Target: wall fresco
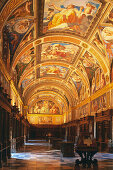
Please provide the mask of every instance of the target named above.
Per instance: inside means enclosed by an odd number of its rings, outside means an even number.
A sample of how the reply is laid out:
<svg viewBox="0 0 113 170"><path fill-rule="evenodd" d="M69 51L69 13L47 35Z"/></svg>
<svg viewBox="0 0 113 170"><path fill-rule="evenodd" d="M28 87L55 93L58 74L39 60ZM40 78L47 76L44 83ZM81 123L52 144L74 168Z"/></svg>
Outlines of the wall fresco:
<svg viewBox="0 0 113 170"><path fill-rule="evenodd" d="M106 103L110 101L107 100L106 94L105 94L101 96L92 101L91 102L91 112L96 113L101 111L107 109L107 106L110 105Z"/></svg>
<svg viewBox="0 0 113 170"><path fill-rule="evenodd" d="M84 117L88 116L89 112L89 104L87 104L79 108L80 117Z"/></svg>
<svg viewBox="0 0 113 170"><path fill-rule="evenodd" d="M44 13L43 26L43 32L58 30L63 30L63 31L67 30L75 32L83 35L87 30L90 24L95 16L100 5L100 4L95 1L88 1L84 0L80 1L74 0L69 1L65 0L60 1L55 0L54 3L51 1L46 0L45 3Z"/></svg>
<svg viewBox="0 0 113 170"><path fill-rule="evenodd" d="M89 89L87 88L85 88L87 87L83 84L80 90L80 101L81 101L89 97L90 93Z"/></svg>
<svg viewBox="0 0 113 170"><path fill-rule="evenodd" d="M106 81L105 76L103 72L99 67L95 72L94 76L92 80L91 94L93 94L98 90L102 88L106 85Z"/></svg>
<svg viewBox="0 0 113 170"><path fill-rule="evenodd" d="M92 101L91 104L91 112L95 113L94 112L96 113L98 110L103 109L101 108L100 107L100 98L96 98L98 99Z"/></svg>
<svg viewBox="0 0 113 170"><path fill-rule="evenodd" d="M52 101L44 100L40 100L42 101L37 102L33 108L33 113L42 114L60 114L60 110L59 109L57 105L56 107L56 104Z"/></svg>
<svg viewBox="0 0 113 170"><path fill-rule="evenodd" d="M2 72L1 67L0 69L0 83L1 87L5 88L4 89L4 93L5 91L8 95L9 94L10 97L10 82L8 81L7 80L3 73Z"/></svg>

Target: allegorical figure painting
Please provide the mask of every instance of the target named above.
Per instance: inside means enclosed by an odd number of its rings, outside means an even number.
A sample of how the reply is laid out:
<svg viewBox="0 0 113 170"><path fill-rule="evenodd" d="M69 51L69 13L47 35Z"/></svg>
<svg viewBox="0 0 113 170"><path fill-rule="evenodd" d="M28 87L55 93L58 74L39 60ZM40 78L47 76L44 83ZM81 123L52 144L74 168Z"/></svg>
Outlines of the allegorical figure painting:
<svg viewBox="0 0 113 170"><path fill-rule="evenodd" d="M77 90L78 94L79 94L82 87L82 81L79 75L75 72L74 71L71 77L72 80Z"/></svg>
<svg viewBox="0 0 113 170"><path fill-rule="evenodd" d="M91 56L93 55L88 52L86 52L81 58L80 56L80 60L86 72L89 79L90 84L92 80L92 79L95 74L96 69L99 67L99 66L96 60L93 56ZM78 69L80 69L80 67L78 64Z"/></svg>
<svg viewBox="0 0 113 170"><path fill-rule="evenodd" d="M59 1L60 0L55 0L54 3L51 1L46 0L45 3L44 15L43 24L44 28L43 30L44 32L48 31L59 30L68 30L76 32L80 34L84 34L87 30L97 11L100 5L100 4L95 1L91 1L81 0L82 1L73 0L69 1L65 0Z"/></svg>
<svg viewBox="0 0 113 170"><path fill-rule="evenodd" d="M14 23L14 21L10 21L4 26L4 30L3 28L5 34L4 34L7 39L5 38L4 40L9 44L10 56L10 64L12 63L13 57L16 50L19 44L23 37L32 25L32 20L30 19L16 19Z"/></svg>
<svg viewBox="0 0 113 170"><path fill-rule="evenodd" d="M51 76L54 75L52 76L57 76L63 78L65 78L66 74L68 70L68 68L60 66L54 65L47 65L49 66L44 66L40 67L40 76L42 76L40 77L49 75Z"/></svg>
<svg viewBox="0 0 113 170"><path fill-rule="evenodd" d="M51 60L61 60L71 63L73 60L79 49L79 47L72 44L64 43L46 43L48 44L43 44L42 47L41 59L42 61Z"/></svg>
<svg viewBox="0 0 113 170"><path fill-rule="evenodd" d="M105 46L108 58L110 62L112 61L113 57L113 27L109 26L105 27L101 27L100 30L101 35Z"/></svg>
<svg viewBox="0 0 113 170"><path fill-rule="evenodd" d="M42 114L40 113L45 114L60 114L60 110L59 109L57 105L56 107L56 104L52 101L46 100L42 100L38 102L37 102L34 107L34 113Z"/></svg>
<svg viewBox="0 0 113 170"><path fill-rule="evenodd" d="M17 73L18 83L19 81L21 76L25 70L31 68L33 65L34 67L34 56L33 58L34 49L30 48L32 49L30 49L24 53L18 61L16 66L15 69Z"/></svg>
<svg viewBox="0 0 113 170"><path fill-rule="evenodd" d="M104 54L105 54L105 48L104 44L101 39L98 33L97 34L96 32L95 37L92 42L93 42L93 43L100 51L101 52Z"/></svg>

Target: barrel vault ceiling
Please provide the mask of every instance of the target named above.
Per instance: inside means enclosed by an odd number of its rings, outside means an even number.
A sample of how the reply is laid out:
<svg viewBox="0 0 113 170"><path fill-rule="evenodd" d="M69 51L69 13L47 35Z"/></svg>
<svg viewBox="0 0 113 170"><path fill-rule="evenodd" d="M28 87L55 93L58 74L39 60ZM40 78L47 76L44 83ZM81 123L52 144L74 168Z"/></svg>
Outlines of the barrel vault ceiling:
<svg viewBox="0 0 113 170"><path fill-rule="evenodd" d="M12 78L15 84L22 96L25 105L29 107L29 113L44 113L44 110L40 111L40 107L42 104L49 105L49 107L54 106L55 109L51 110L51 114L63 114L68 109L72 108L91 95L93 90L93 84L95 76L95 72L99 70L101 73L103 82L101 83L101 87L109 82L109 71L111 62L112 54L113 28L113 8L112 1L106 0L44 0L3 0L0 3L0 28L3 36L2 40L3 46L3 59L10 72ZM110 44L108 48L108 43Z"/></svg>

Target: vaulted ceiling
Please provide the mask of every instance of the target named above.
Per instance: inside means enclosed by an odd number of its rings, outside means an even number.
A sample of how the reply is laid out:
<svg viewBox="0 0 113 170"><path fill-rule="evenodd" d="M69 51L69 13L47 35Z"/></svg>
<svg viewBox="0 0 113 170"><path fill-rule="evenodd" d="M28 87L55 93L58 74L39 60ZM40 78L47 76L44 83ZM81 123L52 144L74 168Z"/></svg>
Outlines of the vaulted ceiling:
<svg viewBox="0 0 113 170"><path fill-rule="evenodd" d="M3 44L3 59L10 72L11 76L23 98L24 104L29 106L29 112L34 113L32 112L38 113L39 105L45 104L54 105L57 110L50 113L54 113L63 114L67 109L77 105L86 98L92 95L96 90L96 88L101 88L110 82L109 73L112 55L113 28L113 16L112 3L108 0L70 0L54 0L54 5L52 0L8 0L10 1L3 0L0 4L1 8L0 23L0 27L3 36L2 40ZM101 82L98 86L98 81L97 76L101 76Z"/></svg>

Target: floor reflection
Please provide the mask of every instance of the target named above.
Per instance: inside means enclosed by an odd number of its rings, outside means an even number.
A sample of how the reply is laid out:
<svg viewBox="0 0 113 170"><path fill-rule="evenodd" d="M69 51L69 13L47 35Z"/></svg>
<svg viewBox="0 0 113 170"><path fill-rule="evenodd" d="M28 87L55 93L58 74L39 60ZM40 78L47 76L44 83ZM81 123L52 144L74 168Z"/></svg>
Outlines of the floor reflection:
<svg viewBox="0 0 113 170"><path fill-rule="evenodd" d="M21 148L21 150L20 151L16 153L12 153L11 159L9 160L8 160L7 164L5 164L3 168L0 168L0 169L5 170L61 170L88 169L110 170L112 170L113 168L113 154L107 153L99 153L95 154L94 159L95 157L98 161L98 168L93 167L89 168L76 167L76 168L74 167L75 161L76 159L80 159L80 158L77 153L75 153L75 157L66 157L64 158L61 153L60 150L57 150L53 149L49 143L43 140L29 140L29 142L25 144L25 146Z"/></svg>

